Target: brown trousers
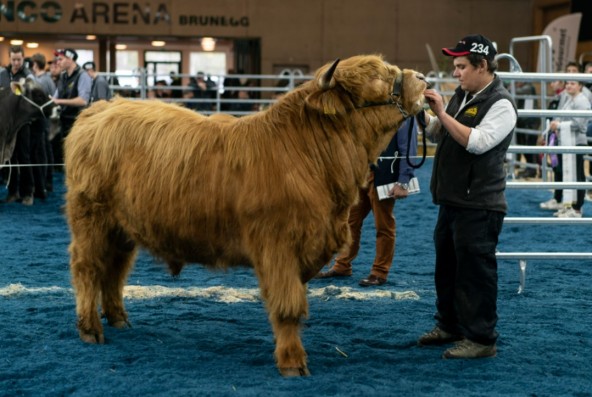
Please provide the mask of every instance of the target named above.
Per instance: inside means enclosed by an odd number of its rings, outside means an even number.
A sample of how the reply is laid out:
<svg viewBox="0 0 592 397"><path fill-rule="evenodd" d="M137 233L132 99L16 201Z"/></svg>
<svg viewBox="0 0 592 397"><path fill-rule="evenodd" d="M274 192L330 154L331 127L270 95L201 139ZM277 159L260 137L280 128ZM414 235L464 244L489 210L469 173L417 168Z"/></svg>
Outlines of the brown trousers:
<svg viewBox="0 0 592 397"><path fill-rule="evenodd" d="M396 229L396 222L393 212L395 201L394 199L379 200L373 181L373 175L371 172L370 181L367 188L359 190L359 202L350 210L349 223L352 236L352 243L349 248L349 252L337 257L332 269L341 274L352 275L352 261L356 258L359 251L361 233L364 220L371 210L374 215L376 234L376 253L370 274L386 279L390 270L395 251Z"/></svg>

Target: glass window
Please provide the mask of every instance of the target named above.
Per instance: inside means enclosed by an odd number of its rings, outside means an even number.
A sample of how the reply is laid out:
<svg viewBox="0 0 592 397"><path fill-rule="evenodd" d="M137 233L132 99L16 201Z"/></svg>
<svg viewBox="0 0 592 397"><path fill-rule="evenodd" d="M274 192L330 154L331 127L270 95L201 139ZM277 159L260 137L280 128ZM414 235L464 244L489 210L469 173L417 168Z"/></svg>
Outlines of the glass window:
<svg viewBox="0 0 592 397"><path fill-rule="evenodd" d="M226 62L226 54L223 52L190 52L190 67L189 71L192 76L195 76L199 72L203 72L207 75L211 75L212 80L217 82L218 79L217 75L224 75L227 73Z"/></svg>
<svg viewBox="0 0 592 397"><path fill-rule="evenodd" d="M78 56L76 63L81 66L85 63L94 60L94 54L93 50L76 49Z"/></svg>
<svg viewBox="0 0 592 397"><path fill-rule="evenodd" d="M116 73L118 76L120 86L137 87L139 83L138 77L130 76L135 73L137 74L139 70L139 55L138 51L120 50L116 50ZM127 74L130 77L126 77Z"/></svg>
<svg viewBox="0 0 592 397"><path fill-rule="evenodd" d="M181 52L177 51L145 51L145 62L181 62Z"/></svg>

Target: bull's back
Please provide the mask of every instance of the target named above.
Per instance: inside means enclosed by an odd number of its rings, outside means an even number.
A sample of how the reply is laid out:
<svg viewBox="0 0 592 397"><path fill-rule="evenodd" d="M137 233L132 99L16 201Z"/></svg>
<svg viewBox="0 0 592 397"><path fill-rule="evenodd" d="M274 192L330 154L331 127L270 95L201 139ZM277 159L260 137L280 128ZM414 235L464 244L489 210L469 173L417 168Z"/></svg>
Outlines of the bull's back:
<svg viewBox="0 0 592 397"><path fill-rule="evenodd" d="M210 263L214 259L226 255L228 262L245 259L239 249L229 252L228 246L238 247L232 202L237 192L229 192L227 187L222 188L224 152L224 132L220 125L228 125L232 120L210 121L205 117L184 108L155 101L133 101L117 99L109 103L97 103L82 113L65 141L65 155L67 182L67 210L70 219L88 211L90 207L97 209L96 217L106 219L115 227L120 227L134 240L150 249L158 256L194 262Z"/></svg>

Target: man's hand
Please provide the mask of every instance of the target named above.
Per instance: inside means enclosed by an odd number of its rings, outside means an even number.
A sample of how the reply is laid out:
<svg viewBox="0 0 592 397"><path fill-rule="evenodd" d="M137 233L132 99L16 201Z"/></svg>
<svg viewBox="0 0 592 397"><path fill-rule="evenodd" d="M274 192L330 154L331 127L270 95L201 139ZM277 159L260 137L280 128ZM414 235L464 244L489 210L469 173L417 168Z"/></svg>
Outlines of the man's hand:
<svg viewBox="0 0 592 397"><path fill-rule="evenodd" d="M402 199L407 198L409 194L408 190L397 184L395 184L393 188L388 192L389 197L391 197L395 199Z"/></svg>
<svg viewBox="0 0 592 397"><path fill-rule="evenodd" d="M433 89L425 89L424 94L425 98L430 108L434 113L437 116L441 115L445 110L443 99L441 95L437 91Z"/></svg>

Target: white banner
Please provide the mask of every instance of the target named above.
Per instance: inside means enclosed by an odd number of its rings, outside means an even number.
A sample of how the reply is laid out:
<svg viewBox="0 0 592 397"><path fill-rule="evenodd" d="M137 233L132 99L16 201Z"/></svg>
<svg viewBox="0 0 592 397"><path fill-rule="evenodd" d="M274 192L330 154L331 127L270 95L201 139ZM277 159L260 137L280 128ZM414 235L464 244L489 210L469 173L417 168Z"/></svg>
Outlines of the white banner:
<svg viewBox="0 0 592 397"><path fill-rule="evenodd" d="M570 61L576 60L576 48L578 43L578 39L582 14L580 13L573 13L558 18L554 20L544 29L543 34L551 37L552 41L552 69L545 72L564 72L566 64ZM538 73L542 71L540 63L537 68Z"/></svg>

